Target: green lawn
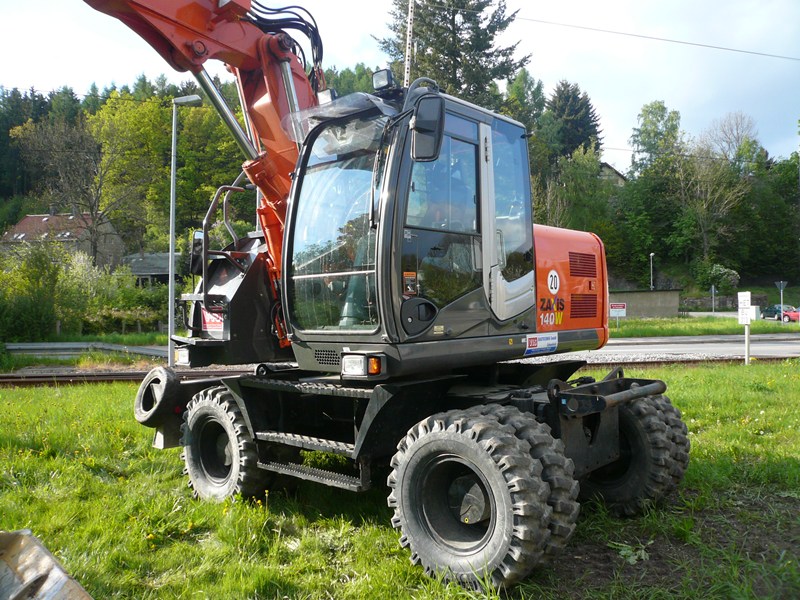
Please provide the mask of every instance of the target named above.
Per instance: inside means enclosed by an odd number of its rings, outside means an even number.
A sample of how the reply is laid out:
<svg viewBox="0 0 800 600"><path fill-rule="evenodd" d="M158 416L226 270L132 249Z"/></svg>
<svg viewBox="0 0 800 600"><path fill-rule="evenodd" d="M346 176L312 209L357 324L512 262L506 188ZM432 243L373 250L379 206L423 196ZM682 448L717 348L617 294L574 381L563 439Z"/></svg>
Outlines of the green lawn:
<svg viewBox="0 0 800 600"><path fill-rule="evenodd" d="M5 418L0 433L0 530L30 528L95 598L278 599L289 598L481 598L486 596L427 578L398 544L381 484L362 496L305 483L292 495L272 494L262 503L228 502L216 505L194 500L186 483L179 450L156 451L150 447L151 430L140 427L132 417L133 384L0 389L0 407ZM538 568L531 578L503 598L800 598L800 360L766 364L629 369L627 375L663 378L674 404L682 410L690 431L692 457L685 481L670 503L636 519L618 520L594 503L583 508L577 531L559 562Z"/></svg>
<svg viewBox="0 0 800 600"><path fill-rule="evenodd" d="M619 325L616 319L609 319L610 338L620 338L674 336L722 335L744 335L744 326L739 324L737 317L733 314L731 318L709 317L689 317L634 319L619 319ZM800 326L797 322L785 323L768 320L759 320L751 322L751 334L789 333L800 334Z"/></svg>

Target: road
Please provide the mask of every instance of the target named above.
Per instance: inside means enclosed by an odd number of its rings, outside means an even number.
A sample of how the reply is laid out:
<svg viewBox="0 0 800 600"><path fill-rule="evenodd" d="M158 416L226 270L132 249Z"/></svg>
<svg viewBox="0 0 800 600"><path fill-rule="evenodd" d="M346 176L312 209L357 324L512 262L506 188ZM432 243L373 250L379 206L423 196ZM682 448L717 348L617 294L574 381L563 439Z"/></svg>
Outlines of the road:
<svg viewBox="0 0 800 600"><path fill-rule="evenodd" d="M568 356L594 363L603 362L666 362L686 360L744 359L745 353L744 334L736 335L657 337L612 339L604 348L588 352L580 352L541 358L545 360L562 359ZM7 350L11 352L44 355L75 356L89 349L104 351L112 351L166 358L166 347L128 347L104 344L48 343L44 344L6 344ZM793 333L751 335L750 358L771 359L800 357L800 331Z"/></svg>
<svg viewBox="0 0 800 600"><path fill-rule="evenodd" d="M587 354L592 356L591 362L598 362L596 358L607 360L621 356L628 360L648 361L697 360L718 358L745 359L745 341L744 334L737 335L656 337L648 338L613 339L603 348ZM762 334L750 336L750 358L772 359L800 357L800 332L784 334Z"/></svg>

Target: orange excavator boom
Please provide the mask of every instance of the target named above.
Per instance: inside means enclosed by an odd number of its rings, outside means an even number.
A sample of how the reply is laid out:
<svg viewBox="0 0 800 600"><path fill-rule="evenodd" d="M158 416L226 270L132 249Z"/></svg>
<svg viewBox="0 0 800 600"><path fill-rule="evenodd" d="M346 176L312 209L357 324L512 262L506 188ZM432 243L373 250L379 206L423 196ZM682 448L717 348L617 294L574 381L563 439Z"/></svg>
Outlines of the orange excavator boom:
<svg viewBox="0 0 800 600"><path fill-rule="evenodd" d="M317 105L317 91L324 83L321 66L321 43L315 22L301 18L294 9L288 18L273 17L275 12L249 0L84 0L93 8L120 20L146 41L177 71L192 73L227 125L246 158L243 168L251 182L258 188L261 196L257 213L267 246L269 276L276 299L281 274L282 248L287 202L291 184L291 175L298 157L298 144L283 130L282 123L291 114ZM236 78L245 120L244 129L228 106L204 69L204 63L211 59L223 61ZM300 58L303 50L283 28L300 30L312 43L312 64L304 65Z"/></svg>

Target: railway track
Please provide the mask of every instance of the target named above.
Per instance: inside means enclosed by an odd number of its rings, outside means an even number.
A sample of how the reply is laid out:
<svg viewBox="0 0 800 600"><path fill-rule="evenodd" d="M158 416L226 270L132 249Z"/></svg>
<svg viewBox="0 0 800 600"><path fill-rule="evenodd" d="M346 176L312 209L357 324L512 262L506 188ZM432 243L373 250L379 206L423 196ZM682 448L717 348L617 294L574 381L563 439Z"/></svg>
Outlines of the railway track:
<svg viewBox="0 0 800 600"><path fill-rule="evenodd" d="M147 372L135 370L127 371L88 372L74 371L69 372L38 370L32 373L22 373L0 374L0 387L20 387L77 385L131 381L137 383L143 380ZM740 363L741 359L729 357L705 357L703 358L669 359L633 361L629 360L622 363L618 361L590 361L586 366L590 368L611 368L617 366L622 366L627 369L631 368L656 367L679 363L687 365L733 362ZM253 373L253 368L214 370L190 370L176 371L181 379L211 379ZM764 363L772 359L759 359Z"/></svg>
<svg viewBox="0 0 800 600"><path fill-rule="evenodd" d="M22 373L0 374L0 387L60 386L132 381L137 383L144 379L146 372L142 371L74 372L52 371L38 371L34 373ZM180 379L195 379L218 378L252 372L253 369L220 370L177 371Z"/></svg>

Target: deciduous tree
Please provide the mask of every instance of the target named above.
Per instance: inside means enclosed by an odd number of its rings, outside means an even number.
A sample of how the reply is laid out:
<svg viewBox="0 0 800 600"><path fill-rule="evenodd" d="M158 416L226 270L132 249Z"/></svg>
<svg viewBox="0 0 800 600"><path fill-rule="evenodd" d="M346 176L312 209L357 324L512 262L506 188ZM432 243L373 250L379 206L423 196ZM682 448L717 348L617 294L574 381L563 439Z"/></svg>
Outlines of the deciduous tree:
<svg viewBox="0 0 800 600"><path fill-rule="evenodd" d="M748 183L724 157L716 153L708 145L700 143L693 148L690 158L679 163L678 177L680 184L680 199L682 207L692 219L701 248L701 258L707 262L714 258L714 249L727 238L728 231L725 225L725 218L744 198L749 188Z"/></svg>

